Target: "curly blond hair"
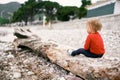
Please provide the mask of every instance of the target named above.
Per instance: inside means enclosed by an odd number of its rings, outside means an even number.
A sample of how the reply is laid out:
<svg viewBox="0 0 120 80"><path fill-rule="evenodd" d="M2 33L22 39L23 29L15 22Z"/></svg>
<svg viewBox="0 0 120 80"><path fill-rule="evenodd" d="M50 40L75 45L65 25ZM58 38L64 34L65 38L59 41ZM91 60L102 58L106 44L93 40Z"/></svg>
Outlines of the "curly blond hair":
<svg viewBox="0 0 120 80"><path fill-rule="evenodd" d="M91 19L87 21L87 28L88 32L96 32L101 30L102 29L102 25L99 19Z"/></svg>

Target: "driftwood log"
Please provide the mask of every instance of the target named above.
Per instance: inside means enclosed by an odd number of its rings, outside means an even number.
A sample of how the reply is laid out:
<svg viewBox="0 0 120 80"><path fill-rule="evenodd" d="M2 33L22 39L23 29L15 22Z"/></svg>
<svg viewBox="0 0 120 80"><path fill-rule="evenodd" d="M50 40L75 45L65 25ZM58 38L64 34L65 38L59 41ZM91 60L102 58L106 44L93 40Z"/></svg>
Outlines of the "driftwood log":
<svg viewBox="0 0 120 80"><path fill-rule="evenodd" d="M67 54L67 50L70 49L72 49L73 48L65 45L62 45L54 42L48 41L44 41L39 37L31 32L30 30L24 29L15 29L14 35L18 38L14 40L14 44L16 44L18 46L22 46L27 47L32 50L38 53L46 59L48 59L53 63L65 69L65 70L69 71L75 75L76 75L80 77L84 80L120 80L120 60L119 58L113 59L105 58L104 56L101 58L89 58L85 57L82 55L80 55L73 57Z"/></svg>

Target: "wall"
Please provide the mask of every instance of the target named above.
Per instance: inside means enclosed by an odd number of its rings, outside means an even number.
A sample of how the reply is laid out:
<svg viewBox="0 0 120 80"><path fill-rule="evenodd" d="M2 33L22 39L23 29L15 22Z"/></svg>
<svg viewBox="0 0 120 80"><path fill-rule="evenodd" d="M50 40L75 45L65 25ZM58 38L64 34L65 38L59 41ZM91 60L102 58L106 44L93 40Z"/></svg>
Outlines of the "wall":
<svg viewBox="0 0 120 80"><path fill-rule="evenodd" d="M61 22L53 24L52 25L52 29L78 29L82 30L86 28L86 24L87 20L92 19L90 18L84 18L82 19L77 19L70 21L65 22ZM101 16L97 17L93 17L91 18L96 18L100 19L103 25L103 28L109 30L114 29L115 30L119 30L120 32L120 14L115 15L113 14L111 15Z"/></svg>
<svg viewBox="0 0 120 80"><path fill-rule="evenodd" d="M103 27L104 29L108 29L109 31L109 29L120 30L120 14L116 14L118 15L109 15L105 16L93 17L93 18L97 18L100 19L101 23L102 21ZM79 24L79 28L84 28L82 26L86 27L85 26L87 25L85 25L87 20L90 19L92 18L90 18L86 18L81 20L76 21L76 25L77 27ZM73 23L75 23L74 21Z"/></svg>
<svg viewBox="0 0 120 80"><path fill-rule="evenodd" d="M115 10L114 8L114 14L119 14L120 12L120 0L117 0L115 4L115 8L114 6Z"/></svg>
<svg viewBox="0 0 120 80"><path fill-rule="evenodd" d="M103 6L89 10L88 10L86 18L87 17L92 17L106 15L115 13L114 12L114 4L116 3L109 3L111 4L107 4Z"/></svg>

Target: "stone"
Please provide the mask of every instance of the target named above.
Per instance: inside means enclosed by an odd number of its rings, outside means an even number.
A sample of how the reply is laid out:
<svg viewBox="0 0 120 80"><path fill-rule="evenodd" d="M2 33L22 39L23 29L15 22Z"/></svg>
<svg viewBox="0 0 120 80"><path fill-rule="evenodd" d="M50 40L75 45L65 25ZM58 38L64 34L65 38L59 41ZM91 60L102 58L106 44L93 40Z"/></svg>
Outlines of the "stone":
<svg viewBox="0 0 120 80"><path fill-rule="evenodd" d="M34 73L35 72L29 71L28 70L27 75L33 75Z"/></svg>
<svg viewBox="0 0 120 80"><path fill-rule="evenodd" d="M20 78L21 77L21 73L19 72L14 72L13 74L13 78Z"/></svg>
<svg viewBox="0 0 120 80"><path fill-rule="evenodd" d="M6 57L9 58L14 58L14 55L10 54Z"/></svg>
<svg viewBox="0 0 120 80"><path fill-rule="evenodd" d="M60 78L57 79L59 80L65 80L65 78L64 77L60 77Z"/></svg>

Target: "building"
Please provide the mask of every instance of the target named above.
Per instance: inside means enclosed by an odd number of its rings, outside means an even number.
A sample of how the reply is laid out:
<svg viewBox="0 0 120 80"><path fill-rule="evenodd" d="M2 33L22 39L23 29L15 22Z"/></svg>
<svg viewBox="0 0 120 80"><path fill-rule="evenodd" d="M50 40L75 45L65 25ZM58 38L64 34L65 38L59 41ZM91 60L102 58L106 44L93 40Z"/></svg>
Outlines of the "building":
<svg viewBox="0 0 120 80"><path fill-rule="evenodd" d="M116 2L114 10L114 14L120 14L120 0L116 0Z"/></svg>
<svg viewBox="0 0 120 80"><path fill-rule="evenodd" d="M88 18L89 17L93 17L105 15L114 14L119 14L120 12L120 0L100 0L100 1L92 5L87 8L88 10L86 18L87 17ZM119 9L119 10L118 11L118 9Z"/></svg>

